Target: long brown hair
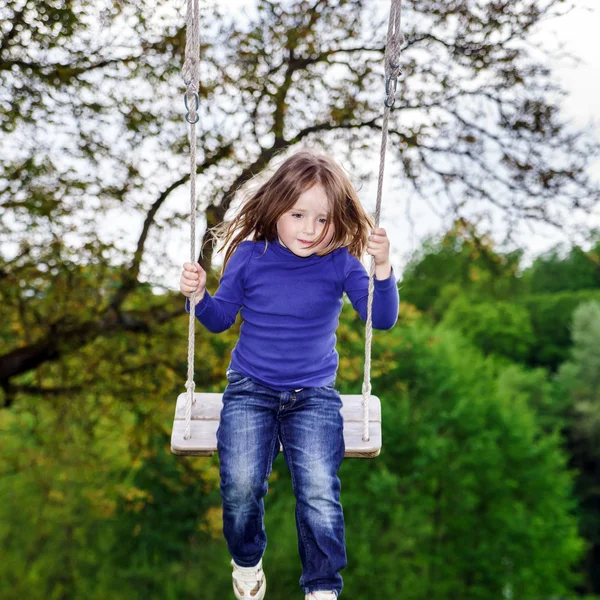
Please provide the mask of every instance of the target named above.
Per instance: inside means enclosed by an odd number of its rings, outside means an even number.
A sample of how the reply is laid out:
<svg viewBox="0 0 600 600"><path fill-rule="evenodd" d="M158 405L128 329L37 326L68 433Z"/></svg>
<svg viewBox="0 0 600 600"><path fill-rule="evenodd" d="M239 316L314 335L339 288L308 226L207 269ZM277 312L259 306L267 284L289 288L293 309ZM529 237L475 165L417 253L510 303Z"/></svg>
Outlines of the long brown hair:
<svg viewBox="0 0 600 600"><path fill-rule="evenodd" d="M328 198L330 209L326 224L321 235L314 245L321 243L331 223L334 227L334 234L329 244L316 254L325 255L338 248L347 247L349 252L360 260L367 246L369 231L373 226L373 221L363 207L349 178L339 164L331 157L303 149L286 159L271 177L254 191L250 191L252 182L241 191L243 199L235 217L228 221L224 221L211 230L214 241L227 248L221 273L222 275L229 260L239 245L245 240L274 242L277 237L276 223L284 213L292 208L302 193L320 183Z"/></svg>

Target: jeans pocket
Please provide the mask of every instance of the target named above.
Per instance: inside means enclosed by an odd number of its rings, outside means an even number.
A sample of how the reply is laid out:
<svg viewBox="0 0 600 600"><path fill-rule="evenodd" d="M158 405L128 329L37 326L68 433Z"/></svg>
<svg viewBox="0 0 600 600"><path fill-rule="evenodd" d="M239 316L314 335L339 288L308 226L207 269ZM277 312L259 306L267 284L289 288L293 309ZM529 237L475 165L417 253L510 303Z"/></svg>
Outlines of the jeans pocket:
<svg viewBox="0 0 600 600"><path fill-rule="evenodd" d="M232 369L227 369L226 376L228 381L229 387L235 387L240 386L250 381L250 377L244 375Z"/></svg>
<svg viewBox="0 0 600 600"><path fill-rule="evenodd" d="M335 387L335 383L330 385L315 388L315 391L325 399L337 402L342 406L341 396L339 392Z"/></svg>

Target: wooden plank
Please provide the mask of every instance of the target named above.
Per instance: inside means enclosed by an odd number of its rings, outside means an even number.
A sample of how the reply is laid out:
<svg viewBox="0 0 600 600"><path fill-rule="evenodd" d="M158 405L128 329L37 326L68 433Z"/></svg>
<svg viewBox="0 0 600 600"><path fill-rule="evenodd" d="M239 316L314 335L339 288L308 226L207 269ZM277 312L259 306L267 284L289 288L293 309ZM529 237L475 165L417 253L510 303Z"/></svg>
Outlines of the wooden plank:
<svg viewBox="0 0 600 600"><path fill-rule="evenodd" d="M217 420L196 420L191 422L191 437L188 441L184 439L185 429L185 420L174 420L171 442L171 451L175 454L180 455L203 456L212 456L217 450L217 442L216 435L219 423Z"/></svg>
<svg viewBox="0 0 600 600"><path fill-rule="evenodd" d="M171 443L171 449L173 453L178 455L211 456L217 451L216 436L222 404L222 394L216 393L194 393L195 402L192 406L191 439L184 440L185 424L185 408L187 400L187 393L181 393L177 400ZM362 442L362 395L341 395L343 404L340 412L344 419L345 457L370 458L379 455L382 443L381 438L381 404L379 398L375 396L370 396L369 421L369 442Z"/></svg>
<svg viewBox="0 0 600 600"><path fill-rule="evenodd" d="M184 439L185 427L185 420L176 419L174 423L171 441L171 451L177 455L210 456L217 452L216 434L219 422L215 420L192 420L191 425L191 437L188 441ZM362 422L344 421L345 457L366 458L373 458L379 455L382 444L381 423L377 421L369 421L369 442L362 441ZM280 451L284 451L281 444Z"/></svg>
<svg viewBox="0 0 600 600"><path fill-rule="evenodd" d="M195 402L192 405L192 420L219 420L222 404L222 394L218 393L194 393ZM362 423L363 419L362 408L362 395L341 395L343 405L341 409L341 413L345 422L357 421ZM379 398L375 396L370 396L369 421L381 422L381 404ZM188 394L183 393L178 396L177 401L175 415L175 420L185 419L185 412Z"/></svg>
<svg viewBox="0 0 600 600"><path fill-rule="evenodd" d="M202 419L219 420L222 406L222 393L195 393L194 396L195 401L192 405L192 420ZM175 420L185 419L185 412L188 395L187 393L183 393L178 396L177 401L175 415Z"/></svg>

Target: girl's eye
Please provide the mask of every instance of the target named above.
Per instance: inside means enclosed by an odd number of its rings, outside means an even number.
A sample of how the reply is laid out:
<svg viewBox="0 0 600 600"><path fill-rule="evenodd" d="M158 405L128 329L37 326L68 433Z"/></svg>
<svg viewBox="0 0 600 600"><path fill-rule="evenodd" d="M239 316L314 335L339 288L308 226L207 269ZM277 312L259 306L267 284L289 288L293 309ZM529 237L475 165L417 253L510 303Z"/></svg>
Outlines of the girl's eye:
<svg viewBox="0 0 600 600"><path fill-rule="evenodd" d="M291 216L294 218L302 218L303 216L302 214L298 213L291 213ZM327 220L326 218L320 218L319 221L322 224L326 224Z"/></svg>

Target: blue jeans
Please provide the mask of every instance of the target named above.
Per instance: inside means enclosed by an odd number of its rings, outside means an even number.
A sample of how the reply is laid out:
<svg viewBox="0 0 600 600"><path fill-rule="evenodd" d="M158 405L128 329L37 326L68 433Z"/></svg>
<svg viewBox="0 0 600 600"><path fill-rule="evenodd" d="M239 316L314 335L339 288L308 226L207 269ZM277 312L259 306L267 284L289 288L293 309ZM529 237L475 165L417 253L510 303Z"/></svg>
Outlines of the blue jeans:
<svg viewBox="0 0 600 600"><path fill-rule="evenodd" d="M340 497L341 484L337 473L344 457L343 418L340 412L343 402L333 386L306 388L281 392L261 385L231 369L227 369L228 384L223 395L223 403L217 435L217 446L220 463L220 485L223 507L223 530L228 548L236 564L243 567L256 566L263 555L268 541L264 527L264 498L268 490L268 478L282 442L284 457L290 471L296 502L295 514L302 573L299 582L304 594L320 590L333 590L340 594L344 584L339 571L347 566L343 512Z"/></svg>

